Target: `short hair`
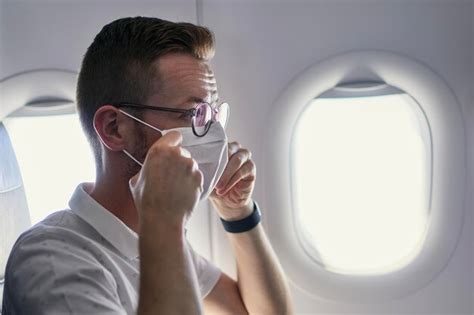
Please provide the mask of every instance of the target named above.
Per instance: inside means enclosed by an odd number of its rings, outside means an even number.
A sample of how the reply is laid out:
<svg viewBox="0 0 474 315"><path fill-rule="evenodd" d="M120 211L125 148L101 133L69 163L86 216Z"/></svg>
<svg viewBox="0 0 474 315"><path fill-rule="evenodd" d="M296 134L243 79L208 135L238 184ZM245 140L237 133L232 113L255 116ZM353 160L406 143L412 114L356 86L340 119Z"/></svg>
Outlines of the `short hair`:
<svg viewBox="0 0 474 315"><path fill-rule="evenodd" d="M152 17L144 17L138 16L118 19L104 26L96 36L84 55L77 82L76 99L80 121L94 153L97 166L98 168L102 160L99 140L93 126L93 120L96 110L106 104L113 104L121 102L146 103L152 92L152 82L157 79L158 74L152 65L159 57L169 53L181 53L188 54L200 60L210 60L214 55L215 50L213 33L207 28L189 23L177 23Z"/></svg>

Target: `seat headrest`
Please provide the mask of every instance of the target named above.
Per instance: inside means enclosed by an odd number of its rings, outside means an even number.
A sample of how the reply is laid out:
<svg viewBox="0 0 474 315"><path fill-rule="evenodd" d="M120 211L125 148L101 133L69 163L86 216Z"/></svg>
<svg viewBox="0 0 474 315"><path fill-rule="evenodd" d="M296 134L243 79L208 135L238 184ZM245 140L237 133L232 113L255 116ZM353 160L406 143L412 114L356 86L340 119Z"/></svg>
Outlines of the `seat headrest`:
<svg viewBox="0 0 474 315"><path fill-rule="evenodd" d="M30 219L26 196L22 182L21 174L11 142L6 129L2 123L0 123L0 216L0 284L4 277L5 266L11 249L18 236L30 226Z"/></svg>

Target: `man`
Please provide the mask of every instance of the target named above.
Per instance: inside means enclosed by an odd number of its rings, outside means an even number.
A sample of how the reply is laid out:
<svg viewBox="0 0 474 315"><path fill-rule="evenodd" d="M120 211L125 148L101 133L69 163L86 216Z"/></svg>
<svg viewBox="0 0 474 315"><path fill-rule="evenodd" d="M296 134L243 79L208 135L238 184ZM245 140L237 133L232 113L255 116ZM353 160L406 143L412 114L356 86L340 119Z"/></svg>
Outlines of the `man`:
<svg viewBox="0 0 474 315"><path fill-rule="evenodd" d="M198 314L203 312L237 314L286 314L292 312L289 291L282 270L259 221L258 207L251 199L257 172L250 153L236 142L228 143L224 129L228 113L228 105L219 103L215 79L208 63L214 53L214 39L209 29L186 23L175 23L154 18L137 17L119 19L105 26L96 37L84 56L77 85L77 106L82 125L94 151L96 163L96 182L80 184L71 199L68 210L56 212L20 236L13 249L7 266L3 310L4 314L48 314L67 313L90 314ZM185 225L198 201L208 196L222 220L237 260L238 282L231 278L194 251L186 240Z"/></svg>

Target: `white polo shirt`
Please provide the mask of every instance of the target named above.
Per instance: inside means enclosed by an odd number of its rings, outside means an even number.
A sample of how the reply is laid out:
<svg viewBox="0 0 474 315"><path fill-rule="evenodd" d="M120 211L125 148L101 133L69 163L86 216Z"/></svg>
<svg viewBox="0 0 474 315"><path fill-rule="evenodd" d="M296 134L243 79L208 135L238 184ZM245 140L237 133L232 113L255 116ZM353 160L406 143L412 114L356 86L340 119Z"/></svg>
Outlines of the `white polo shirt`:
<svg viewBox="0 0 474 315"><path fill-rule="evenodd" d="M139 262L138 235L111 213L94 200L84 189L82 183L76 189L69 203L70 210L59 211L49 216L21 235L14 245L6 267L3 306L2 315L11 314L135 314L138 305L139 287ZM203 299L212 289L220 277L220 269L194 251L188 242L193 262L198 278L200 292Z"/></svg>

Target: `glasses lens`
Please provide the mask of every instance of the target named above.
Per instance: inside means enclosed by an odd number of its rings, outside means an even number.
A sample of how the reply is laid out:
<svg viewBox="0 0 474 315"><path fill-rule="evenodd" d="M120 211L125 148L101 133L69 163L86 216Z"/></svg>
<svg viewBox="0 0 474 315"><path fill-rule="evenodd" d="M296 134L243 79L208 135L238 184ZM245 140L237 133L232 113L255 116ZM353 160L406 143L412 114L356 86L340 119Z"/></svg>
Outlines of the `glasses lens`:
<svg viewBox="0 0 474 315"><path fill-rule="evenodd" d="M225 128L229 117L229 104L227 103L222 103L218 108L217 117L216 115L216 120L220 122L223 127Z"/></svg>
<svg viewBox="0 0 474 315"><path fill-rule="evenodd" d="M193 120L194 128L197 134L202 135L206 133L209 125L211 121L212 113L212 109L210 105L206 103L200 103L196 108L196 114L193 118Z"/></svg>

